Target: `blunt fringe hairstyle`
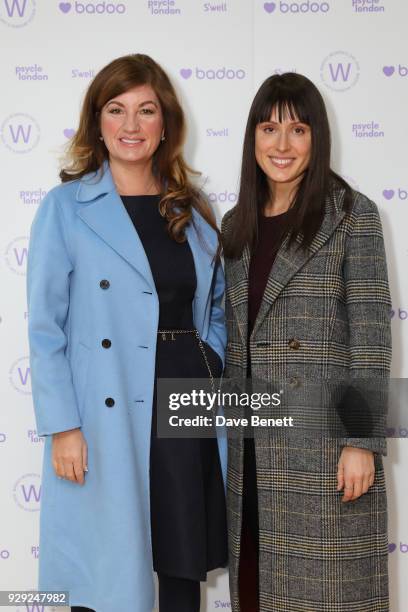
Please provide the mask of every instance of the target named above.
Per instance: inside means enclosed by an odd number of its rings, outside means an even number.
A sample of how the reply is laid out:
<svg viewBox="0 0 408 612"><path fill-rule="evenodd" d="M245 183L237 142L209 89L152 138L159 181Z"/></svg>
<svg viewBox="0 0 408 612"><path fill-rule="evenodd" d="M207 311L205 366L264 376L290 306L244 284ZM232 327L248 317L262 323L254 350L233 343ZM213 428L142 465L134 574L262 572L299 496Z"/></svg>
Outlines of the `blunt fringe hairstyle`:
<svg viewBox="0 0 408 612"><path fill-rule="evenodd" d="M100 70L91 83L86 93L81 109L79 126L68 147L65 160L66 164L60 173L61 182L65 182L81 178L87 173L97 171L108 158L109 154L104 142L100 140L100 113L105 104L113 98L137 86L148 85L155 91L161 107L166 138L160 144L153 157L153 171L160 184L163 195L159 206L162 214L168 221L168 230L173 239L179 242L185 241L185 228L192 218L192 207L196 208L215 231L219 234L211 208L191 182L188 176L200 174L191 169L184 160L182 150L186 131L184 114L172 84L164 70L149 56L142 54L134 54L117 58Z"/></svg>
<svg viewBox="0 0 408 612"><path fill-rule="evenodd" d="M310 161L291 204L291 213L286 231L290 233L288 245L299 239L302 249L310 246L323 221L327 199L335 189L345 189L344 206L347 211L351 208L352 192L347 182L334 172L330 166L331 140L329 122L323 98L314 84L307 78L296 73L286 73L281 75L274 75L265 80L256 94L249 113L244 140L239 194L238 200L228 233L224 238L223 247L225 256L233 259L241 256L247 244L252 252L256 245L258 234L258 216L269 200L271 195L267 177L258 165L255 156L255 131L258 124L270 120L272 110L276 109L279 123L287 117L309 125L311 129L311 154Z"/></svg>

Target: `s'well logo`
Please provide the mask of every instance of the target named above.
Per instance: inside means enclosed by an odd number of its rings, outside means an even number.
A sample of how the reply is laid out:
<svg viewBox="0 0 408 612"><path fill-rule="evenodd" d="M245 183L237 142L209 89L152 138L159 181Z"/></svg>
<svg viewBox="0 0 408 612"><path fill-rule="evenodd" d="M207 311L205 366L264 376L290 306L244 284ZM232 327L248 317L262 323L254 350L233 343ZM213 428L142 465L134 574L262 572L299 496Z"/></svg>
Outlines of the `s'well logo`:
<svg viewBox="0 0 408 612"><path fill-rule="evenodd" d="M395 66L393 65L389 65L383 66L382 70L384 75L388 78L394 76L392 75L403 77L407 77L408 75L408 66L407 66L399 64Z"/></svg>
<svg viewBox="0 0 408 612"><path fill-rule="evenodd" d="M183 68L179 71L182 78L186 80L190 79L193 75L198 80L202 80L206 79L211 80L243 80L246 76L246 72L242 69L235 69L223 67L217 68L204 69L197 67L193 69L189 68Z"/></svg>
<svg viewBox="0 0 408 612"><path fill-rule="evenodd" d="M3 122L0 129L0 134L4 145L11 151L24 154L31 151L37 146L40 139L40 128L36 120L30 115L23 113L17 113L7 117Z"/></svg>
<svg viewBox="0 0 408 612"><path fill-rule="evenodd" d="M352 7L356 13L361 13L385 12L385 8L382 0L352 0Z"/></svg>
<svg viewBox="0 0 408 612"><path fill-rule="evenodd" d="M38 511L40 509L41 487L41 478L39 474L32 473L30 474L26 474L20 477L16 482L13 488L13 498L17 505L24 510L32 512Z"/></svg>
<svg viewBox="0 0 408 612"><path fill-rule="evenodd" d="M387 200L391 200L395 198L404 201L408 199L408 190L400 188L395 188L397 189L384 189L382 193L383 197Z"/></svg>
<svg viewBox="0 0 408 612"><path fill-rule="evenodd" d="M115 14L124 14L126 11L126 6L124 3L108 2L104 1L98 2L60 2L58 6L60 11L64 14L72 13L79 14L106 14L110 15Z"/></svg>
<svg viewBox="0 0 408 612"><path fill-rule="evenodd" d="M14 362L11 367L9 371L9 379L11 384L15 390L25 395L31 395L31 371L28 357L22 357Z"/></svg>
<svg viewBox="0 0 408 612"><path fill-rule="evenodd" d="M322 82L329 88L337 92L347 91L355 85L359 79L360 73L360 68L357 59L352 55L343 51L338 51L332 53L323 60L320 70L321 78Z"/></svg>
<svg viewBox="0 0 408 612"><path fill-rule="evenodd" d="M18 237L8 244L5 254L5 262L11 271L21 276L25 276L27 263L28 249L28 239L25 235L21 237Z"/></svg>
<svg viewBox="0 0 408 612"><path fill-rule="evenodd" d="M357 191L360 191L360 187L356 180L352 177L348 175L342 174L342 177L348 182L351 187Z"/></svg>
<svg viewBox="0 0 408 612"><path fill-rule="evenodd" d="M270 14L277 12L285 14L292 14L299 13L303 14L308 13L328 13L330 9L330 5L329 2L325 2L309 0L304 1L298 0L299 1L285 2L282 1L278 2L264 2L264 11Z"/></svg>
<svg viewBox="0 0 408 612"><path fill-rule="evenodd" d="M11 27L15 27L16 28L28 25L34 17L36 10L36 4L35 0L0 0L0 21Z"/></svg>

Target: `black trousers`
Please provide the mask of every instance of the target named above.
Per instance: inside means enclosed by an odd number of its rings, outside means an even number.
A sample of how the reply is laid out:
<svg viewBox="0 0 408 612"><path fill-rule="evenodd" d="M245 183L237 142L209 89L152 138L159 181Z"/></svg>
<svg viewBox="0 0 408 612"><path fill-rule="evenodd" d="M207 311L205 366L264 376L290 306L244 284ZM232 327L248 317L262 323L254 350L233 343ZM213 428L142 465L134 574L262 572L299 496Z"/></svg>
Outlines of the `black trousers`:
<svg viewBox="0 0 408 612"><path fill-rule="evenodd" d="M200 582L182 578L177 578L159 574L159 608L160 612L199 612L200 608ZM94 612L90 608L75 606L70 608L72 612Z"/></svg>
<svg viewBox="0 0 408 612"><path fill-rule="evenodd" d="M259 533L258 504L255 447L253 438L244 438L244 465L243 488L242 521L241 544L241 550L239 570L239 595L241 612L259 612Z"/></svg>

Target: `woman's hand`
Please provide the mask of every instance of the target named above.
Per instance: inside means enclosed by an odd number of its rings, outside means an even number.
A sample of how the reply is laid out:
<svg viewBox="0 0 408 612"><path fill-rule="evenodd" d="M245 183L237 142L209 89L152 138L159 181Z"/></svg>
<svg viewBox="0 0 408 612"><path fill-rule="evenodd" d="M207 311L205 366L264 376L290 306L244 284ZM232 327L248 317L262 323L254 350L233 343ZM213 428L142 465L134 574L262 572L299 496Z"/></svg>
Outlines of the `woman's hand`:
<svg viewBox="0 0 408 612"><path fill-rule="evenodd" d="M337 491L345 490L341 501L346 502L356 499L366 492L373 485L375 476L374 457L373 452L369 450L352 447L344 447L339 458L337 477L338 483Z"/></svg>
<svg viewBox="0 0 408 612"><path fill-rule="evenodd" d="M85 484L84 472L88 471L87 464L87 445L81 430L77 428L72 430L57 433L53 434L52 455L52 460L55 471L58 477L67 479L80 484Z"/></svg>

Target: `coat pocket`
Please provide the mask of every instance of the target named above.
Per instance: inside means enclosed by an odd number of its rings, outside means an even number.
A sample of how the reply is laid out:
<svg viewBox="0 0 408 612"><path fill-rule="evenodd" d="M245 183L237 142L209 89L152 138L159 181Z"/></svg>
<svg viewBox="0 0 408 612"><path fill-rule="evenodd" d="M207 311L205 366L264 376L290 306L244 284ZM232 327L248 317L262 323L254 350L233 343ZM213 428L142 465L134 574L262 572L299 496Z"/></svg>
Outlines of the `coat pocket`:
<svg viewBox="0 0 408 612"><path fill-rule="evenodd" d="M72 365L73 384L77 400L77 404L81 419L83 421L86 405L86 394L88 373L90 358L90 349L80 342L79 342L75 350Z"/></svg>

